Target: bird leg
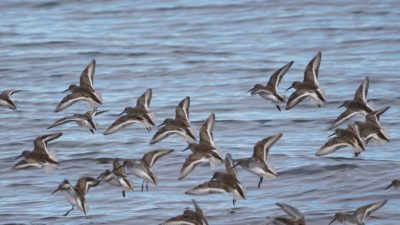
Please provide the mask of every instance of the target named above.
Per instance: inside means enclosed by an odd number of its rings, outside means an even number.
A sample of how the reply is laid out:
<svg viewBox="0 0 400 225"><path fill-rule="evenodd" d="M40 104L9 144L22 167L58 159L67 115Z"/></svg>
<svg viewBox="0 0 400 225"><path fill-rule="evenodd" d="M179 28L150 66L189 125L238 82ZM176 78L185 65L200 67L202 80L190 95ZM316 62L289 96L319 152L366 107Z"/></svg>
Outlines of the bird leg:
<svg viewBox="0 0 400 225"><path fill-rule="evenodd" d="M279 105L280 104L276 102L275 105L280 112L281 110L281 109Z"/></svg>
<svg viewBox="0 0 400 225"><path fill-rule="evenodd" d="M235 206L236 200L237 199L233 199L233 206Z"/></svg>
<svg viewBox="0 0 400 225"><path fill-rule="evenodd" d="M263 181L263 177L260 177L260 179L258 183L258 187L259 189Z"/></svg>
<svg viewBox="0 0 400 225"><path fill-rule="evenodd" d="M125 196L125 191L122 191L122 195L125 199L126 194Z"/></svg>
<svg viewBox="0 0 400 225"><path fill-rule="evenodd" d="M143 180L141 188L141 192L145 191L144 190L144 186L145 180Z"/></svg>
<svg viewBox="0 0 400 225"><path fill-rule="evenodd" d="M146 192L148 192L149 188L148 183L150 182L146 181Z"/></svg>
<svg viewBox="0 0 400 225"><path fill-rule="evenodd" d="M67 216L73 209L74 211L74 206L72 206L72 208L66 212L63 216Z"/></svg>

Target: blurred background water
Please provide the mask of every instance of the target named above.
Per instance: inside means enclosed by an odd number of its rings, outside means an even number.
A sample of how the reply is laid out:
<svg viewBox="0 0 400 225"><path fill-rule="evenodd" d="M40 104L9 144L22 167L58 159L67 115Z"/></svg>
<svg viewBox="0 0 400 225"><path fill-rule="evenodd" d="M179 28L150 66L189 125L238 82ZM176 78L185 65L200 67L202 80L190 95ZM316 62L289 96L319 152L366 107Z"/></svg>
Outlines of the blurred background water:
<svg viewBox="0 0 400 225"><path fill-rule="evenodd" d="M158 124L165 118L174 116L176 104L187 95L191 97L191 119L196 132L211 112L216 112L215 142L224 154L230 152L234 158L251 156L254 143L267 136L282 132L283 136L270 151L269 162L278 172L278 178L265 181L260 189L256 189L258 178L242 170L237 174L247 190L247 200L239 201L232 211L231 194L195 197L207 216L210 224L266 224L267 217L285 214L274 204L280 202L292 204L305 214L308 224L327 224L336 211L354 210L361 205L386 198L391 200L367 224L392 225L400 221L399 204L400 191L383 191L393 178L400 178L399 133L398 115L400 78L398 72L400 53L399 22L400 14L398 1L279 1L229 0L173 1L147 0L127 1L61 1L8 0L0 2L0 89L20 89L24 91L13 96L20 111L14 112L5 108L0 108L0 191L0 223L55 224L158 224L168 218L180 214L187 207L191 207L192 196L185 195L184 191L210 178L214 170L223 170L223 166L212 169L207 165L198 167L183 181L177 180L180 167L188 153L178 151L186 147L179 137L174 136L153 146L148 144L155 131L150 133L136 125L110 136L101 134L125 107L136 104L136 98L148 88L153 88L153 98L150 107L156 115ZM93 57L97 60L95 87L103 93L104 105L100 108L110 111L96 118L100 125L95 135L74 125L68 125L52 130L65 132L62 137L49 145L62 163L54 172L46 173L41 169L18 171L10 169L21 151L33 148L32 140L37 136L51 132L45 129L56 119L88 110L86 104L79 103L57 114L52 112L63 96L62 92L71 84L79 82L79 75ZM318 158L313 155L327 139L329 125L343 109L336 109L343 100L352 98L355 90L367 75L371 80L368 98L373 101L376 108L393 106L380 120L389 131L391 142L384 145L372 144L357 160L353 160L350 148L336 153L333 158ZM139 158L147 151L158 148L174 148L176 152L156 163L154 170L160 182L157 187L150 185L150 193L140 193L141 180L129 175L137 190L123 199L119 189L106 184L92 189L87 198L90 209L88 218L76 210L66 217L61 216L71 207L61 195L49 195L65 177L73 183L82 175L96 176L111 166L112 158ZM265 83L273 72L291 60L296 61L283 80L279 89L282 93L295 80L302 80L303 70L309 61L318 51L322 51L322 61L320 69L320 83L326 94L328 102L324 107L318 108L307 101L292 110L279 112L273 105L257 96L251 96L246 92L256 83Z"/></svg>

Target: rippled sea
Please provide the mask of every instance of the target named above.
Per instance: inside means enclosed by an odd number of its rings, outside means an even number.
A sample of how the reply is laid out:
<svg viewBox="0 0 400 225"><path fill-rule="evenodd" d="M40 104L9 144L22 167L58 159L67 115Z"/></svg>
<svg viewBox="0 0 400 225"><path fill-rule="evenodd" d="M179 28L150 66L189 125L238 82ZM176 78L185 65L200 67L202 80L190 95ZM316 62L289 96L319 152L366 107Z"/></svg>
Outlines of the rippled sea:
<svg viewBox="0 0 400 225"><path fill-rule="evenodd" d="M335 212L354 210L359 206L383 199L390 200L367 224L394 225L400 220L400 191L383 189L395 178L400 178L399 130L400 78L398 69L400 56L399 1L279 1L227 0L175 1L169 0L107 1L103 0L63 1L5 0L0 2L0 89L19 89L24 91L13 96L18 105L19 112L0 107L0 223L49 224L158 224L190 207L193 196L184 195L185 190L211 178L213 170L224 170L223 166L212 169L207 165L198 167L183 181L177 181L179 170L188 152L179 152L187 146L179 137L173 136L152 146L148 144L155 131L149 133L138 125L131 126L116 134L104 137L102 133L125 107L136 104L136 98L148 88L153 88L153 97L150 108L156 115L158 124L165 118L174 116L176 104L187 95L191 97L191 121L197 133L202 123L212 111L216 113L215 142L223 153L231 153L234 158L250 156L255 143L264 137L282 132L283 136L270 151L268 162L279 172L277 178L264 181L261 188L257 189L258 178L240 169L237 175L247 190L247 200L239 201L233 209L231 194L201 196L195 197L207 216L210 224L266 224L267 217L285 214L274 204L280 202L292 204L305 214L308 224L328 224ZM337 108L343 100L352 98L355 90L366 76L370 77L369 98L376 108L392 106L380 119L389 132L392 141L387 144L371 144L358 159L353 159L350 149L343 150L324 158L313 156L331 132L326 129L342 110ZM113 158L140 158L147 151L158 148L174 148L175 152L157 162L153 170L160 181L158 186L150 185L150 192L140 192L141 179L128 175L137 188L124 199L119 189L105 184L92 189L87 196L90 211L87 218L76 209L66 217L61 216L71 207L61 195L50 194L65 177L73 183L81 176L97 176L110 166ZM319 50L323 53L319 76L328 101L324 107L319 108L307 101L289 111L279 112L274 105L260 98L246 93L255 83L265 83L274 71L291 60L296 61L284 78L278 90L287 96L291 93L285 91L294 80L302 80L304 67ZM110 111L97 117L99 128L94 135L74 124L66 125L50 131L45 129L56 119L75 113L82 113L89 108L85 103L79 103L59 113L52 112L64 95L60 93L71 84L78 82L80 73L93 57L97 60L95 87L102 92L104 103L101 109ZM42 169L16 171L11 168L21 151L33 149L32 141L36 136L61 130L65 135L50 144L50 149L56 152L61 163L57 169L48 174Z"/></svg>

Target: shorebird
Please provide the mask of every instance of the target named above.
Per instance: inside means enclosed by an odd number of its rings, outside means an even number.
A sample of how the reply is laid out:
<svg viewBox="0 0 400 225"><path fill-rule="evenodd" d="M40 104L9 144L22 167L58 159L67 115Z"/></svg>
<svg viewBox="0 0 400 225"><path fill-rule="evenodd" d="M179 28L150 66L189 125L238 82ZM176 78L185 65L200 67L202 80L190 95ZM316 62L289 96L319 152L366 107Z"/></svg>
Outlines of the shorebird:
<svg viewBox="0 0 400 225"><path fill-rule="evenodd" d="M360 134L357 125L353 124L349 124L347 129L336 129L334 133L330 136L335 135L337 136L330 139L316 152L316 156L321 156L329 154L336 151L336 150L349 146L353 148L354 156L357 157L361 152L365 151L365 145L364 141L360 136Z"/></svg>
<svg viewBox="0 0 400 225"><path fill-rule="evenodd" d="M187 96L180 102L176 108L176 114L175 119L169 118L165 119L158 127L160 128L158 130L151 140L150 144L154 144L164 139L173 134L177 134L181 136L188 142L195 141L196 139L190 126L189 113L190 102L190 98L191 97Z"/></svg>
<svg viewBox="0 0 400 225"><path fill-rule="evenodd" d="M278 87L283 77L287 72L294 62L292 61L290 62L273 73L268 82L267 85L263 86L262 84L255 84L253 88L247 92L251 92L251 95L255 95L257 94L261 96L261 97L274 103L278 110L281 111L281 109L279 105L279 103L285 103L285 101L284 97L279 94L277 90Z"/></svg>
<svg viewBox="0 0 400 225"><path fill-rule="evenodd" d="M86 67L82 73L81 73L79 86L75 84L70 85L68 89L63 92L64 93L68 91L72 93L63 98L61 102L57 106L54 112L58 112L61 111L75 103L82 100L88 102L91 107L95 109L102 104L102 101L96 92L93 86L93 80L95 72L95 67L96 61L93 59Z"/></svg>
<svg viewBox="0 0 400 225"><path fill-rule="evenodd" d="M113 170L111 171L107 169L96 178L99 179L108 183L114 186L118 186L122 188L122 195L125 199L126 194L124 193L127 191L134 191L133 186L127 178L125 172L124 167L120 164L118 159L113 160Z"/></svg>
<svg viewBox="0 0 400 225"><path fill-rule="evenodd" d="M226 173L220 172L215 172L212 177L210 181L201 184L185 192L185 194L194 195L203 195L221 193L225 193L230 192L233 196L233 203L234 207L237 199L245 199L245 189L237 178L235 169L233 166L232 156L228 153L225 160Z"/></svg>
<svg viewBox="0 0 400 225"><path fill-rule="evenodd" d="M287 217L277 217L273 218L270 222L267 223L267 225L306 225L305 218L304 216L299 210L292 206L285 204L281 203L277 203L277 207L278 206L290 216L289 218Z"/></svg>
<svg viewBox="0 0 400 225"><path fill-rule="evenodd" d="M173 152L175 150L171 149L161 149L159 150L154 150L146 153L142 158L143 159L131 159L133 160L128 159L124 160L122 166L123 166L130 171L136 176L143 179L143 182L141 187L142 193L144 189L144 185L146 182L146 191L148 191L148 183L150 182L154 184L155 185L157 185L157 181L152 171L152 168L156 161L162 157L167 155Z"/></svg>
<svg viewBox="0 0 400 225"><path fill-rule="evenodd" d="M196 201L193 198L192 202L194 206L195 210L196 211L188 210L190 209L185 210L183 214L175 217L173 217L160 224L161 225L208 225L207 219L206 218L202 210Z"/></svg>
<svg viewBox="0 0 400 225"><path fill-rule="evenodd" d="M214 142L213 135L213 131L215 123L215 114L211 113L207 120L203 124L200 130L200 139L199 143L190 143L186 149L182 150L183 151L190 149L192 152L186 159L180 171L180 175L179 175L178 179L181 180L186 177L189 173L195 169L195 167L203 163L210 162L211 166L223 161L222 155L217 148Z"/></svg>
<svg viewBox="0 0 400 225"><path fill-rule="evenodd" d="M319 86L318 75L321 59L321 52L318 52L316 56L310 61L306 68L304 72L304 78L303 82L297 81L293 82L291 86L287 90L293 88L296 90L290 96L287 102L286 109L287 110L291 109L302 101L307 97L309 97L317 102L318 107L322 106L326 100L325 99L322 91Z"/></svg>
<svg viewBox="0 0 400 225"><path fill-rule="evenodd" d="M365 79L355 92L355 95L353 100L347 100L343 102L344 103L337 108L339 108L344 107L342 106L346 107L346 110L338 116L331 126L331 128L334 128L338 126L347 120L358 114L361 114L366 115L373 112L373 109L368 105L367 98L368 91L369 85L369 79L367 76Z"/></svg>
<svg viewBox="0 0 400 225"><path fill-rule="evenodd" d="M369 205L366 205L359 208L354 212L352 213L346 213L342 212L336 213L333 219L329 224L329 225L333 223L336 220L345 225L364 225L366 220L372 213L376 211L382 207L386 204L388 200L384 200L382 201L376 202Z"/></svg>
<svg viewBox="0 0 400 225"><path fill-rule="evenodd" d="M85 196L88 192L91 187L97 186L97 185L101 182L96 179L90 177L86 177L84 176L79 178L75 186L72 186L68 180L66 179L60 184L56 190L51 193L53 194L59 191L63 194L66 199L72 206L72 208L65 213L64 216L67 216L73 209L74 211L75 205L82 212L86 215L87 215L88 208L86 202Z"/></svg>
<svg viewBox="0 0 400 225"><path fill-rule="evenodd" d="M24 159L21 160L14 165L14 169L22 169L30 167L34 167L53 166L57 166L59 163L48 149L48 143L62 136L62 133L54 133L37 137L33 142L34 144L34 149L31 151L23 151L16 159L23 157Z"/></svg>
<svg viewBox="0 0 400 225"><path fill-rule="evenodd" d="M253 152L253 156L248 158L244 158L236 160L236 164L234 166L240 165L243 168L251 173L257 175L260 179L258 185L259 189L264 177L276 177L277 173L271 168L269 166L266 162L270 147L273 145L282 137L282 133L267 137L257 142L254 147Z"/></svg>
<svg viewBox="0 0 400 225"><path fill-rule="evenodd" d="M94 117L108 111L103 111L91 110L93 111L89 111L84 114L73 114L72 116L68 116L60 119L56 121L50 126L46 129L51 129L51 128L65 124L71 122L75 122L80 126L89 129L89 131L93 134L94 134L94 130L98 129L94 120Z"/></svg>
<svg viewBox="0 0 400 225"><path fill-rule="evenodd" d="M391 107L387 107L382 109L374 111L374 112L368 114L367 113L366 120L362 122L360 121L356 121L355 124L357 125L360 132L360 136L365 139L366 143L367 143L372 139L379 141L383 141L388 142L390 141L382 126L380 124L379 119L380 115L381 115Z"/></svg>
<svg viewBox="0 0 400 225"><path fill-rule="evenodd" d="M6 90L0 93L0 104L1 106L5 106L15 111L17 110L17 108L16 104L11 98L11 96L15 93L22 92L19 90Z"/></svg>
<svg viewBox="0 0 400 225"><path fill-rule="evenodd" d="M150 111L149 107L152 96L152 88L148 88L142 95L137 98L137 102L135 107L126 107L122 113L121 113L119 118L115 120L112 124L103 134L106 135L112 134L117 132L129 125L135 123L140 123L150 132L153 127L155 126L154 117L153 113Z"/></svg>
<svg viewBox="0 0 400 225"><path fill-rule="evenodd" d="M392 181L390 185L385 188L385 190L390 189L388 188L394 187L396 189L400 189L400 180L398 179L396 179Z"/></svg>

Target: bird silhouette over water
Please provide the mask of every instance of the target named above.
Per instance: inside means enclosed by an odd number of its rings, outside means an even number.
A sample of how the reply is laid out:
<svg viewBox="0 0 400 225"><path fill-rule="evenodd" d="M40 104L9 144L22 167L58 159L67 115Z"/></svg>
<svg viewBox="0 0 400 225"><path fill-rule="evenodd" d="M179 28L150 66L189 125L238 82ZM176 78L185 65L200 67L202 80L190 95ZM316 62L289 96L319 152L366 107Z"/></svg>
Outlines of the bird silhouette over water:
<svg viewBox="0 0 400 225"><path fill-rule="evenodd" d="M210 181L205 182L185 192L186 194L193 195L202 195L222 193L228 193L228 192L232 193L233 199L233 203L234 207L237 199L246 199L245 192L244 188L238 179L236 173L231 155L228 153L225 159L226 172L215 172L212 177Z"/></svg>
<svg viewBox="0 0 400 225"><path fill-rule="evenodd" d="M361 114L366 115L373 112L373 109L368 104L367 99L369 84L369 79L367 76L365 79L355 92L355 95L353 100L347 100L343 102L344 103L337 108L340 108L344 106L347 109L337 117L331 126L331 128L334 128L338 126L347 120L358 114Z"/></svg>
<svg viewBox="0 0 400 225"><path fill-rule="evenodd" d="M186 159L181 168L180 173L178 179L181 180L187 176L200 164L209 162L211 166L213 166L223 161L222 155L215 145L213 135L213 131L215 124L215 114L211 113L210 115L203 124L200 130L200 139L199 143L190 143L187 148L182 151L187 151L189 148L192 152Z"/></svg>
<svg viewBox="0 0 400 225"><path fill-rule="evenodd" d="M255 84L253 88L248 91L249 93L250 91L252 96L257 94L261 96L261 97L274 103L278 110L281 111L281 109L279 105L279 103L285 103L285 100L283 96L279 94L277 89L283 77L287 72L294 62L292 61L282 67L272 74L268 82L265 86L261 84Z"/></svg>
<svg viewBox="0 0 400 225"><path fill-rule="evenodd" d="M106 130L103 135L107 135L115 133L121 130L131 124L138 123L142 124L146 129L150 132L155 125L155 119L153 114L149 108L152 96L152 89L148 88L142 95L137 98L137 102L135 107L126 107L122 113L121 113L119 118L114 121Z"/></svg>
<svg viewBox="0 0 400 225"><path fill-rule="evenodd" d="M297 81L293 82L291 86L287 90L293 88L296 90L290 96L287 102L286 109L287 111L297 105L306 98L308 97L315 101L320 108L326 101L323 92L320 88L319 81L319 69L321 61L321 52L318 52L316 56L310 61L306 68L304 72L304 78L303 82Z"/></svg>
<svg viewBox="0 0 400 225"><path fill-rule="evenodd" d="M365 225L366 220L372 213L376 211L382 207L386 204L388 200L385 200L377 202L371 204L360 207L354 212L350 213L340 212L336 213L334 217L330 223L328 224L330 225L336 221L336 220L345 225Z"/></svg>
<svg viewBox="0 0 400 225"><path fill-rule="evenodd" d="M11 99L11 96L16 93L21 92L21 90L5 90L0 93L0 106L5 106L15 111L17 110L17 106L15 102Z"/></svg>
<svg viewBox="0 0 400 225"><path fill-rule="evenodd" d="M58 120L57 120L50 126L46 129L50 129L67 123L74 122L78 124L80 126L89 129L89 131L93 134L94 134L94 130L98 129L97 128L96 122L94 121L94 117L100 114L107 112L106 110L102 111L92 110L82 114L74 114L71 116L64 117Z"/></svg>
<svg viewBox="0 0 400 225"><path fill-rule="evenodd" d="M190 98L191 97L187 96L180 102L176 108L175 119L171 118L166 119L158 126L158 130L151 140L149 144L154 144L168 137L173 134L176 134L184 138L185 142L191 142L196 140L196 138L191 127L189 117Z"/></svg>
<svg viewBox="0 0 400 225"><path fill-rule="evenodd" d="M62 136L62 133L55 133L51 134L43 135L38 137L33 141L34 145L34 149L31 151L26 150L21 153L16 159L23 158L23 159L19 161L14 165L14 169L23 169L31 167L45 167L49 166L50 167L56 167L59 163L53 154L53 153L48 150L48 143Z"/></svg>
<svg viewBox="0 0 400 225"><path fill-rule="evenodd" d="M260 179L258 185L259 189L261 185L264 177L275 177L278 175L266 162L269 151L270 148L282 137L282 133L273 136L267 137L257 142L254 147L253 151L253 155L252 157L235 160L236 164L234 165L235 167L238 165L251 173L257 175Z"/></svg>
<svg viewBox="0 0 400 225"><path fill-rule="evenodd" d="M51 193L53 194L59 191L63 194L66 199L72 206L72 208L65 213L64 216L66 216L76 207L82 212L86 215L87 215L88 208L85 197L91 187L95 187L96 186L101 182L96 179L89 177L80 177L77 182L75 186L72 186L68 180L66 179L60 184L56 190Z"/></svg>
<svg viewBox="0 0 400 225"><path fill-rule="evenodd" d="M75 103L79 101L84 101L88 102L91 107L96 110L99 105L102 105L102 101L98 94L95 90L93 84L95 83L93 82L95 71L96 61L93 59L86 67L81 74L80 79L80 84L78 85L74 84L70 85L68 89L63 92L71 91L71 93L63 98L61 102L57 106L54 112L59 112L65 109Z"/></svg>

